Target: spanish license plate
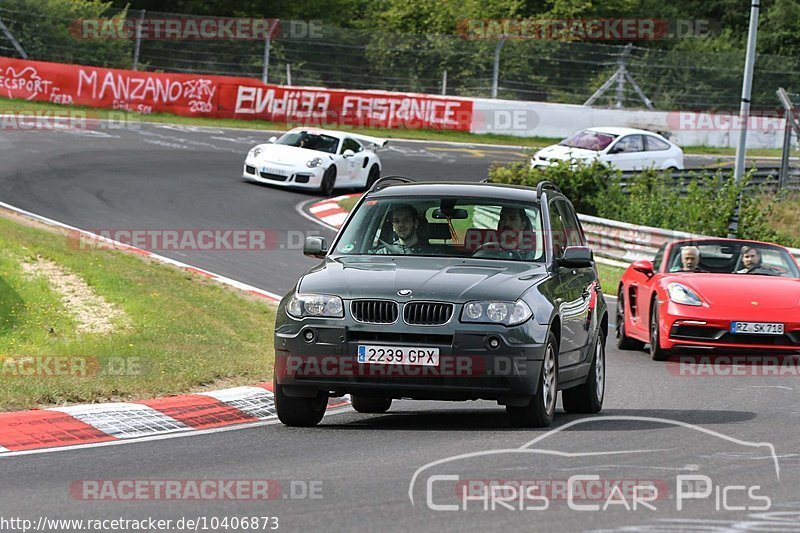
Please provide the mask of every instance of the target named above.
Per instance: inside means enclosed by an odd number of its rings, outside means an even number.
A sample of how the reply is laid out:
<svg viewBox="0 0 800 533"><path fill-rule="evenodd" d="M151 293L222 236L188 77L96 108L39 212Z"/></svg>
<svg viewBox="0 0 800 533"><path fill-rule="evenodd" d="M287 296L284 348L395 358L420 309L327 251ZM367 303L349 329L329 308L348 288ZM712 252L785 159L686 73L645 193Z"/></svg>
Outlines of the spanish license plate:
<svg viewBox="0 0 800 533"><path fill-rule="evenodd" d="M731 322L731 333L771 335L782 335L784 332L784 324L782 323L741 322Z"/></svg>
<svg viewBox="0 0 800 533"><path fill-rule="evenodd" d="M358 362L366 364L397 364L421 366L438 366L439 362L439 348L433 348L412 347L404 346L369 345L358 345Z"/></svg>

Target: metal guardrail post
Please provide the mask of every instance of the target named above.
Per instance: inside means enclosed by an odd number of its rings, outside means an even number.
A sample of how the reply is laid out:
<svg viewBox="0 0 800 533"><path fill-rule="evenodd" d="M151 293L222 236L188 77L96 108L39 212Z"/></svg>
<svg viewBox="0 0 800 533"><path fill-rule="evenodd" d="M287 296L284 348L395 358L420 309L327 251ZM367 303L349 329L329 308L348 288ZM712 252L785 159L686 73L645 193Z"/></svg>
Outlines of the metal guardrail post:
<svg viewBox="0 0 800 533"><path fill-rule="evenodd" d="M144 19L146 10L142 9L140 12L139 20L135 28L135 36L134 53L132 69L135 71L138 70L140 56L142 36L141 34L142 30L142 26Z"/></svg>
<svg viewBox="0 0 800 533"><path fill-rule="evenodd" d="M499 73L500 52L505 42L505 38L501 38L495 48L494 55L493 70L492 83L491 94L491 98L497 98Z"/></svg>
<svg viewBox="0 0 800 533"><path fill-rule="evenodd" d="M23 59L28 59L28 55L14 36L10 31L1 18L0 21L0 31L2 31Z"/></svg>

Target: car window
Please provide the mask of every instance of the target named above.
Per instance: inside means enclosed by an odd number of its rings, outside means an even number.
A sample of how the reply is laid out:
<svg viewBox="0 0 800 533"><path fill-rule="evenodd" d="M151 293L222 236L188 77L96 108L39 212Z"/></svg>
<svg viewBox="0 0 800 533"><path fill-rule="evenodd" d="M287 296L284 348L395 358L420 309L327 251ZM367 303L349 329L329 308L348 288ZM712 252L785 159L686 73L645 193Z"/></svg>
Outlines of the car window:
<svg viewBox="0 0 800 533"><path fill-rule="evenodd" d="M670 149L670 144L659 138L653 136L645 136L647 148L648 151L664 151Z"/></svg>
<svg viewBox="0 0 800 533"><path fill-rule="evenodd" d="M644 151L643 139L642 135L629 135L622 138L616 143L612 149L616 153L631 153Z"/></svg>
<svg viewBox="0 0 800 533"><path fill-rule="evenodd" d="M606 133L601 133L588 130L581 130L560 142L559 145L596 151L601 151L611 144L617 136Z"/></svg>
<svg viewBox="0 0 800 533"><path fill-rule="evenodd" d="M760 274L800 278L800 272L792 257L785 249L772 245L742 241L701 241L689 242L680 242L672 247L668 261L667 272L678 272L682 270L681 251L685 246L696 246L699 251L699 268L706 272L734 274L743 273L748 270L743 263L743 247L748 246L756 249L761 257L761 268L753 270L753 274Z"/></svg>
<svg viewBox="0 0 800 533"><path fill-rule="evenodd" d="M663 261L666 247L668 243L665 242L657 251L653 260L653 267L655 272L660 271L661 265Z"/></svg>
<svg viewBox="0 0 800 533"><path fill-rule="evenodd" d="M347 150L351 150L356 153L360 152L363 148L358 142L350 138L346 138L342 143L341 150L340 154Z"/></svg>
<svg viewBox="0 0 800 533"><path fill-rule="evenodd" d="M341 233L334 246L334 253L346 255L401 255L469 257L479 259L505 259L543 262L545 255L543 226L538 205L507 202L486 198L406 198L388 197L368 200L361 204Z"/></svg>
<svg viewBox="0 0 800 533"><path fill-rule="evenodd" d="M573 208L565 201L560 199L555 201L566 230L566 246L585 246L585 237L579 222Z"/></svg>
<svg viewBox="0 0 800 533"><path fill-rule="evenodd" d="M566 231L566 225L560 212L559 211L555 201L550 203L549 216L551 230L550 235L552 240L554 260L562 257L567 242Z"/></svg>
<svg viewBox="0 0 800 533"><path fill-rule="evenodd" d="M275 141L275 144L284 145L324 152L332 154L336 154L339 141L336 137L304 131L295 131L293 132L288 132Z"/></svg>

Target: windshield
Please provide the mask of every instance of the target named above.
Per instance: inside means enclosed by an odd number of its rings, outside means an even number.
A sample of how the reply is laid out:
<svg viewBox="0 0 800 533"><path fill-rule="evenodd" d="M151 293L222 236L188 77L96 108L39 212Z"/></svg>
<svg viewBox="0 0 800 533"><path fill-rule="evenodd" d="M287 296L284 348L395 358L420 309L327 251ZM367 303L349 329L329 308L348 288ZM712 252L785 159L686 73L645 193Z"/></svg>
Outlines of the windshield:
<svg viewBox="0 0 800 533"><path fill-rule="evenodd" d="M506 202L483 198L381 198L368 200L361 205L338 239L334 253L348 255L409 255L443 257L464 257L545 262L545 252L542 240L542 223L538 205Z"/></svg>
<svg viewBox="0 0 800 533"><path fill-rule="evenodd" d="M783 248L766 244L743 241L689 241L679 243L672 247L667 266L667 272L704 272L777 276L799 278L800 273L792 256Z"/></svg>
<svg viewBox="0 0 800 533"><path fill-rule="evenodd" d="M572 135L559 143L562 146L585 149L595 151L601 151L611 144L617 136L606 133L600 133L588 130L582 130Z"/></svg>
<svg viewBox="0 0 800 533"><path fill-rule="evenodd" d="M306 131L290 132L285 134L275 141L275 144L285 145L297 147L334 154L336 154L338 146L339 140L335 137L327 135L314 133L310 133Z"/></svg>

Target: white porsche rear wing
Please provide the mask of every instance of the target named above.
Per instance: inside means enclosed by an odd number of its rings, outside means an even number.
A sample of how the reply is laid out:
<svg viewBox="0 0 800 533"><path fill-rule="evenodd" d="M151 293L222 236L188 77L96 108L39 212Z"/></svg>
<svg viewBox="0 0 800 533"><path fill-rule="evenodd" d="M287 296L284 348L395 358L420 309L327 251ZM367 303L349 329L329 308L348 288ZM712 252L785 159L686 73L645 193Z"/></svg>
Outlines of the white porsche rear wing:
<svg viewBox="0 0 800 533"><path fill-rule="evenodd" d="M353 133L349 133L348 135L362 143L370 144L376 147L385 147L389 141L388 139L379 138L375 137L358 134Z"/></svg>

